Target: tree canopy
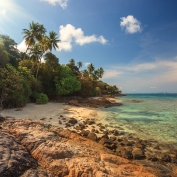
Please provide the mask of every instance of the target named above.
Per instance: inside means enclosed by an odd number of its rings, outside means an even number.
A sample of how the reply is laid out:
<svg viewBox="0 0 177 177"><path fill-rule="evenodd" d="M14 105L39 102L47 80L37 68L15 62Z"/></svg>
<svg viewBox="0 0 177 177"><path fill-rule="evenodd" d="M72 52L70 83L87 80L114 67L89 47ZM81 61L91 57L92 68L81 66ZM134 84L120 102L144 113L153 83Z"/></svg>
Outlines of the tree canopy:
<svg viewBox="0 0 177 177"><path fill-rule="evenodd" d="M59 63L59 58L52 53L52 49L57 49L58 47L59 38L56 33L52 31L47 35L46 34L47 31L44 26L38 23L33 22L29 24L29 29L23 29L24 38L27 46L27 49L25 53L18 51L16 42L7 35L0 35L0 107L7 107L22 106L31 101L35 101L38 103L45 103L50 99L56 98L57 96L74 95L85 97L94 96L99 96L105 94L116 94L121 92L116 86L112 86L99 80L103 77L104 71L102 67L96 69L92 62L86 69L82 70L81 69L83 65L81 61L76 62L74 58L70 59L68 63L64 65Z"/></svg>

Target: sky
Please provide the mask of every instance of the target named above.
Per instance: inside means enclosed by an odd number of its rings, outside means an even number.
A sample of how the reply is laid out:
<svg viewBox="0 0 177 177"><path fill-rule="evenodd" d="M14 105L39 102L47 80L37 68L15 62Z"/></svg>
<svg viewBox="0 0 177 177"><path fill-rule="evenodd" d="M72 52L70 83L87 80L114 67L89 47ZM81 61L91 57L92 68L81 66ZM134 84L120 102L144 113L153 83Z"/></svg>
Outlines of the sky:
<svg viewBox="0 0 177 177"><path fill-rule="evenodd" d="M72 57L76 62L82 61L84 70L89 63L93 63L96 69L102 66L105 71L102 80L111 85L116 85L124 93L157 93L162 92L177 93L177 4L176 0L87 0L0 0L0 34L6 34L16 41L19 51L25 51L25 45L22 32L23 29L29 29L29 24L33 21L44 25L48 32L55 31L62 42L58 43L59 48L53 53L58 57L61 64L67 64Z"/></svg>

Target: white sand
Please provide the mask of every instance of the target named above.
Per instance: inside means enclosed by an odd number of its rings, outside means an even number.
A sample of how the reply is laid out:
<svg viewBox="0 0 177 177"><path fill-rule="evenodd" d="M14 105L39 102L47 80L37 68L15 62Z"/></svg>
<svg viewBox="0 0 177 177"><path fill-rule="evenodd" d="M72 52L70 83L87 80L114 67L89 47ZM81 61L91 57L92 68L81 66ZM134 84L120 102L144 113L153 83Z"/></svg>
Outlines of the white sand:
<svg viewBox="0 0 177 177"><path fill-rule="evenodd" d="M89 119L93 119L97 123L101 121L98 117L98 112L101 110L97 108L89 108L72 106L63 104L64 103L55 103L49 102L49 103L42 105L35 104L31 103L26 105L23 109L19 111L15 111L18 109L7 109L0 112L0 113L3 117L19 119L30 119L39 121L62 127L65 127L65 123L67 123L70 118L74 118L78 120L78 124L75 125L75 127L80 123L89 118ZM95 127L95 128L99 129L99 127L95 124L90 126L86 129L90 130ZM62 123L63 124L59 124L59 119ZM73 130L73 127L69 128Z"/></svg>

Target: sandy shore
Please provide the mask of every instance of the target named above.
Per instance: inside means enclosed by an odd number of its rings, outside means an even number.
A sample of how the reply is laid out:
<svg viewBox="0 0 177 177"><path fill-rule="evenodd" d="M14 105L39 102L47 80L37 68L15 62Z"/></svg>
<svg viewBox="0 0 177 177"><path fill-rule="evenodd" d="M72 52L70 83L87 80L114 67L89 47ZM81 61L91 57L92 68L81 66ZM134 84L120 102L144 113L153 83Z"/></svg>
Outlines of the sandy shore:
<svg viewBox="0 0 177 177"><path fill-rule="evenodd" d="M20 109L7 109L0 112L0 114L4 117L8 118L23 119L30 119L40 121L44 123L46 123L58 126L65 128L70 118L74 118L79 122L73 126L69 127L66 127L71 130L75 130L76 125L77 126L84 121L88 119L96 121L95 122L95 124L91 125L87 125L86 129L84 130L89 130L90 132L93 128L99 130L100 127L96 124L101 123L103 123L103 119L102 121L97 114L101 112L101 109L97 108L81 107L72 106L61 103L55 103L49 102L49 103L42 105L35 104L33 103L27 104L24 108ZM100 135L101 137L101 134L97 133L98 137Z"/></svg>

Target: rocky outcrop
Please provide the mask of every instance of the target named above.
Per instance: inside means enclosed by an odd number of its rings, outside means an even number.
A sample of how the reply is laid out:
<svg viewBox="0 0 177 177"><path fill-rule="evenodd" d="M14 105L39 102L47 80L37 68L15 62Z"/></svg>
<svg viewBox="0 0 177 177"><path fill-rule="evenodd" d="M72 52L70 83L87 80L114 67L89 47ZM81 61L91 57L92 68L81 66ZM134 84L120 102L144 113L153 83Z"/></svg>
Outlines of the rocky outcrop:
<svg viewBox="0 0 177 177"><path fill-rule="evenodd" d="M2 125L3 130L0 133L7 132L0 135L2 140L0 146L2 147L0 153L0 176L4 176L5 172L9 172L11 176L42 176L81 177L122 177L126 176L139 177L157 177L174 175L171 171L166 168L155 166L150 162L148 162L141 164L137 162L128 160L118 156L114 155L113 151L106 148L101 144L107 143L107 144L111 143L107 140L103 139L98 143L80 136L66 129L35 121L29 120L5 120ZM8 159L12 160L10 164ZM5 155L7 151L9 155ZM15 168L17 170L10 170ZM175 172L176 174L176 168L174 168Z"/></svg>
<svg viewBox="0 0 177 177"><path fill-rule="evenodd" d="M118 106L122 105L122 103L118 103L116 98L110 97L96 97L84 98L78 97L80 98L76 98L73 100L74 99L66 101L67 103L67 104L75 106L86 106L96 108L103 107L107 108L108 107L114 106Z"/></svg>
<svg viewBox="0 0 177 177"><path fill-rule="evenodd" d="M9 177L14 176L12 177L17 177L22 176L20 177L37 176L44 176L49 177L53 176L49 171L39 165L37 161L33 158L23 146L18 143L21 143L17 141L14 136L10 135L9 133L3 130L1 130L0 133L0 176L3 177Z"/></svg>

